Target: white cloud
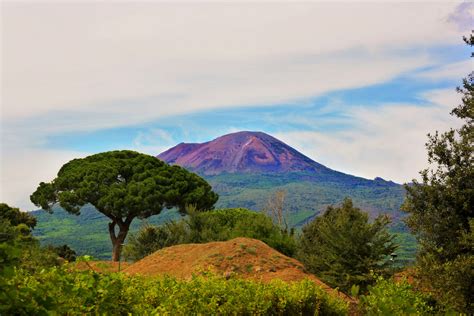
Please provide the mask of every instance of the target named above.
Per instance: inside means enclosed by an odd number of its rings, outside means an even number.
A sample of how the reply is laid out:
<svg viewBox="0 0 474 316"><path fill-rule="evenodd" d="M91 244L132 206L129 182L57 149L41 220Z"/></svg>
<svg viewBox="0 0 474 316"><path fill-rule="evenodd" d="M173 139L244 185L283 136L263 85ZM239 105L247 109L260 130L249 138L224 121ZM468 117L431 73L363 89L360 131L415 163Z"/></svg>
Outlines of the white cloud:
<svg viewBox="0 0 474 316"><path fill-rule="evenodd" d="M471 58L467 60L461 61L445 65L440 66L429 70L418 73L416 76L417 77L425 79L438 80L451 80L455 79L459 80L464 77L470 72L474 70L474 63Z"/></svg>
<svg viewBox="0 0 474 316"><path fill-rule="evenodd" d="M48 182L53 179L63 164L74 158L86 157L86 153L67 151L26 148L28 147L21 148L15 147L13 148L2 148L3 151L7 150L8 154L2 153L0 164L0 175L2 180L0 184L0 201L8 204L12 206L19 207L23 210L31 210L38 209L29 200L29 195L35 191L40 182Z"/></svg>
<svg viewBox="0 0 474 316"><path fill-rule="evenodd" d="M366 107L352 108L347 112L347 116L351 117L355 126L349 130L325 133L310 131L301 131L277 134L278 137L315 160L333 169L368 178L382 177L401 183L409 182L414 178L418 178L418 172L427 167L427 157L424 145L427 141L427 134L436 131L445 131L452 127L459 126L460 121L449 115L452 108L460 102L460 97L454 90L433 90L424 96L431 105L423 107L406 104L389 104L380 106L375 109Z"/></svg>
<svg viewBox="0 0 474 316"><path fill-rule="evenodd" d="M7 2L3 4L3 115L9 119L35 116L54 111L88 113L122 114L131 123L167 115L221 106L272 103L311 96L334 89L362 86L388 79L402 72L431 64L428 55L392 51L409 45L421 46L420 39L425 43L450 42L458 41L460 33L446 22L446 18L456 5L452 3L379 3L243 4L88 3L78 4L45 3L37 4ZM123 125L123 118L114 124Z"/></svg>
<svg viewBox="0 0 474 316"><path fill-rule="evenodd" d="M170 133L162 129L152 128L145 131L140 131L137 135L133 141L133 145L132 149L155 156L160 153L168 149L173 146L175 146L177 142Z"/></svg>

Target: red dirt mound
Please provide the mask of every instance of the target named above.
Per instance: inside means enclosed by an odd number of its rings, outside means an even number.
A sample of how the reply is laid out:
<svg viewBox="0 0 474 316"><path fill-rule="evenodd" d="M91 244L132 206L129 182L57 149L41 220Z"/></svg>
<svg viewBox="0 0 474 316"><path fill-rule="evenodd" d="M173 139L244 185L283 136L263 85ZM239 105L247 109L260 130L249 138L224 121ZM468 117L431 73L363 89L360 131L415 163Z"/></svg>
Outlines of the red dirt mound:
<svg viewBox="0 0 474 316"><path fill-rule="evenodd" d="M183 244L162 249L152 254L124 269L124 273L153 276L158 275L167 275L185 279L191 278L193 274L199 274L205 271L209 271L229 277L234 275L248 279L268 282L274 279L280 279L288 282L309 279L313 281L329 292L335 291L313 275L306 272L303 266L299 261L281 254L261 241L248 238L237 238L224 242L213 242L202 244Z"/></svg>

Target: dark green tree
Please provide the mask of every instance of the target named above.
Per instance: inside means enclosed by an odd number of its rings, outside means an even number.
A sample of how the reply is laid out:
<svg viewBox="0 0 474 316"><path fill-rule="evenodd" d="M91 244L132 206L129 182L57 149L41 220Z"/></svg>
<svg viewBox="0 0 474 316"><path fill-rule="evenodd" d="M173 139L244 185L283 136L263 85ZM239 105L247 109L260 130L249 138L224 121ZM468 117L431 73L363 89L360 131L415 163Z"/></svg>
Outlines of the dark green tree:
<svg viewBox="0 0 474 316"><path fill-rule="evenodd" d="M125 150L100 153L80 159L75 159L67 163L60 169L56 178L50 183L42 182L30 198L33 203L51 212L53 205L57 203L68 212L77 215L83 205L90 203L100 212L110 219L109 232L113 247L112 260L119 261L121 247L124 242L133 219L137 217L143 219L160 213L163 209L176 207L183 215L186 211L186 205L195 205L198 210L207 210L212 208L218 198L207 182L197 175L177 166L171 166L152 156L147 155L132 151Z"/></svg>
<svg viewBox="0 0 474 316"><path fill-rule="evenodd" d="M0 221L3 220L7 221L13 226L17 226L21 224L24 224L31 229L35 228L36 222L36 218L28 213L26 212L22 212L17 208L11 207L4 203L0 203Z"/></svg>
<svg viewBox="0 0 474 316"><path fill-rule="evenodd" d="M364 288L373 281L372 272L377 273L386 269L389 262L386 258L397 248L393 241L393 237L386 229L390 221L388 217L383 215L376 218L373 222L369 222L368 214L355 207L350 199L345 199L340 207L329 206L324 214L315 218L314 220L303 227L299 245L298 257L309 271L315 274L330 285L347 292L353 284Z"/></svg>
<svg viewBox="0 0 474 316"><path fill-rule="evenodd" d="M48 250L56 254L61 258L65 259L69 262L74 262L76 259L76 252L71 248L67 245L65 244L61 246L55 246L51 245L47 247Z"/></svg>
<svg viewBox="0 0 474 316"><path fill-rule="evenodd" d="M421 171L421 182L413 179L413 184L405 185L407 193L403 208L409 215L406 222L419 241L420 245L418 264L421 278L439 294L439 298L447 304L470 313L474 313L474 271L471 267L474 263L474 246L472 239L466 238L472 234L474 207L474 117L474 73L472 71L457 90L462 96L462 103L452 110L451 114L463 120L463 125L457 129L452 129L443 133L428 134L428 141L426 145L428 153L428 161L431 167ZM474 40L472 34L469 39L464 39L468 45L473 46Z"/></svg>

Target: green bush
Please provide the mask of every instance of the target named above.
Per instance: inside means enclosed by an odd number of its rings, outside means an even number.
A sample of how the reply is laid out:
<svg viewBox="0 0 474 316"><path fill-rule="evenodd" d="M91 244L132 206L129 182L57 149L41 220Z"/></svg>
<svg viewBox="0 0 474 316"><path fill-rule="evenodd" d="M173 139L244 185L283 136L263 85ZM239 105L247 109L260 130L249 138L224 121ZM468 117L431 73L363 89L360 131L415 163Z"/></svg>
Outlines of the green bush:
<svg viewBox="0 0 474 316"><path fill-rule="evenodd" d="M434 310L430 303L432 301L429 296L415 291L411 285L404 281L399 283L379 277L376 284L368 288L368 294L360 297L360 306L361 310L364 315L423 315L434 312Z"/></svg>
<svg viewBox="0 0 474 316"><path fill-rule="evenodd" d="M289 284L278 280L268 284L238 279L227 280L213 276L198 276L189 281L181 281L171 278L145 278L138 276L128 276L117 273L100 274L90 271L70 271L56 267L31 274L24 270L17 270L14 276L8 280L8 291L0 290L0 314L34 315L61 314L75 315L92 314L126 315L130 314L145 315L151 314L194 315L200 314L213 315L223 314L256 315L312 315L316 314L329 315L346 315L348 308L347 303L330 295L309 280Z"/></svg>
<svg viewBox="0 0 474 316"><path fill-rule="evenodd" d="M147 225L143 227L136 233L130 236L124 249L124 255L126 259L137 260L142 258L164 247L185 243L203 243L215 241L224 241L239 237L245 237L257 239L263 241L271 247L289 256L293 256L296 249L296 243L293 237L274 224L272 220L264 214L251 211L245 209L237 208L235 209L227 209L204 212L197 212L191 213L189 217L177 222L170 222L161 226L155 226Z"/></svg>

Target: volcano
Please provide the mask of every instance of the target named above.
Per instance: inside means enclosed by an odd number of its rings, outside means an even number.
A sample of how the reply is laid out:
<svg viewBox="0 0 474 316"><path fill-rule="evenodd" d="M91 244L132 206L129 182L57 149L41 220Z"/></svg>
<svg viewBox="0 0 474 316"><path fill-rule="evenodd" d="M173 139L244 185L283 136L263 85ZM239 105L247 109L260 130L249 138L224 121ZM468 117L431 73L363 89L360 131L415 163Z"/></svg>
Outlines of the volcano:
<svg viewBox="0 0 474 316"><path fill-rule="evenodd" d="M205 143L182 143L156 156L160 159L170 164L175 164L203 175L215 175L223 173L267 173L272 172L282 173L299 171L320 172L329 171L331 170L316 162L279 140L269 135L262 132L255 132L243 131L225 135Z"/></svg>
<svg viewBox="0 0 474 316"><path fill-rule="evenodd" d="M286 207L290 214L289 220L292 225L301 225L323 211L327 206L339 203L346 197L351 198L373 217L388 212L396 221L401 217L400 206L403 201L404 191L402 186L391 181L386 181L382 178L366 179L331 169L313 160L276 138L262 132L242 131L225 135L204 143L181 143L156 156L171 165L178 165L200 175L210 183L219 197L216 207L222 208L243 207L256 211L263 210L276 191L286 192Z"/></svg>

